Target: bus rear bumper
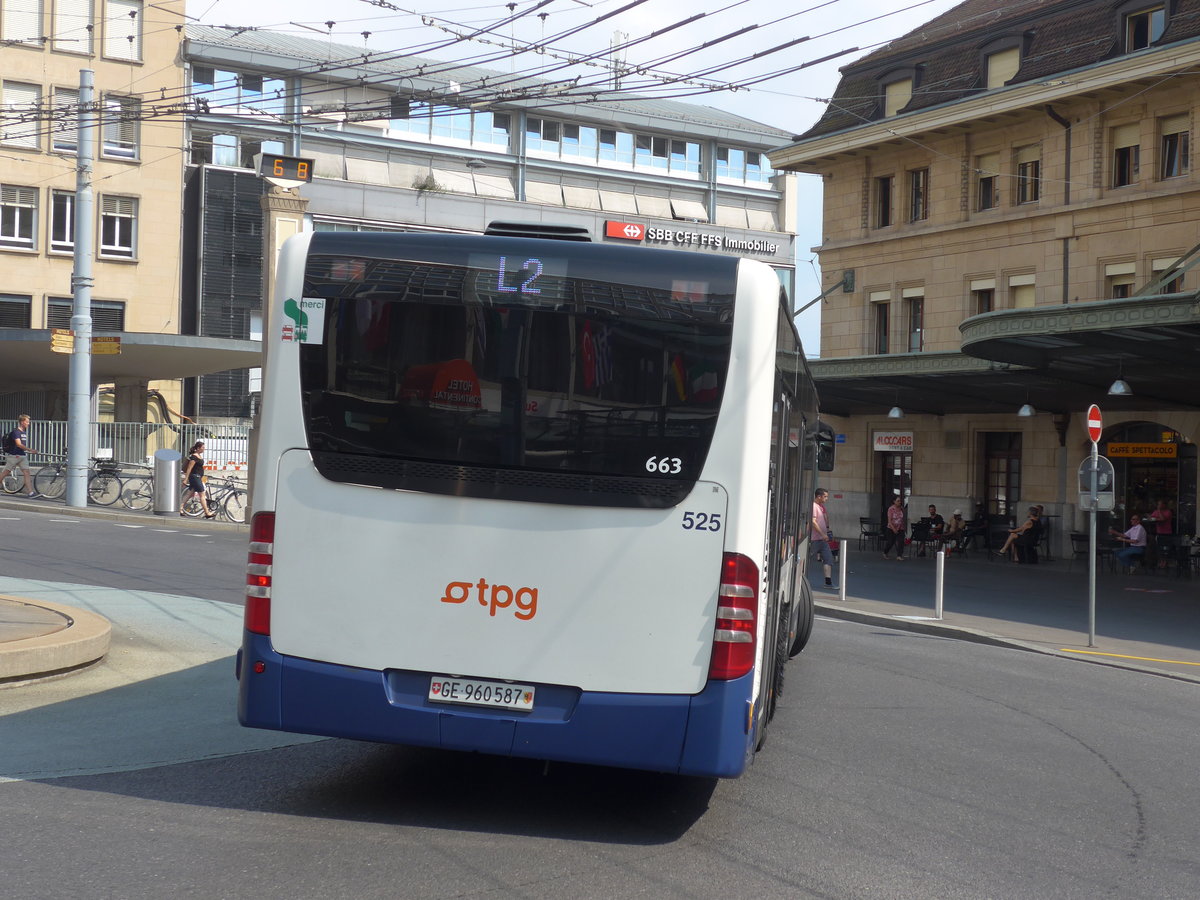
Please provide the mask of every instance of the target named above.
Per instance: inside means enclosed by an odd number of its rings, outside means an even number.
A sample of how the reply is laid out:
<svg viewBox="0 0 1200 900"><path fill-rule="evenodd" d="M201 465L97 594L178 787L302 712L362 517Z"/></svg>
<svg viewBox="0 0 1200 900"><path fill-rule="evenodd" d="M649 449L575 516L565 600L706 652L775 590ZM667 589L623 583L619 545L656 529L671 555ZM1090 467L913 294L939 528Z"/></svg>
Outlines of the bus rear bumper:
<svg viewBox="0 0 1200 900"><path fill-rule="evenodd" d="M239 682L239 721L247 727L579 763L616 766L702 776L737 777L752 757L753 735L747 730L753 673L732 681L712 681L697 695L639 695L587 692L565 686L537 685L535 709L529 712L439 704L427 700L430 673L361 669L278 655L271 646L269 637L246 632L237 663Z"/></svg>

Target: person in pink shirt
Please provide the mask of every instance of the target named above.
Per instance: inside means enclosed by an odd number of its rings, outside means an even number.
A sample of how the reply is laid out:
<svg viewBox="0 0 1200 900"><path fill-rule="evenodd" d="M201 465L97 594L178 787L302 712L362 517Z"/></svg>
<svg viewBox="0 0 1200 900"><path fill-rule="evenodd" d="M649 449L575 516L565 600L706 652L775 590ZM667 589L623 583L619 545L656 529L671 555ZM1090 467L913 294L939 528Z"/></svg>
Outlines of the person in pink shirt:
<svg viewBox="0 0 1200 900"><path fill-rule="evenodd" d="M833 557L829 542L832 536L829 526L825 503L828 497L828 492L823 489L816 489L814 496L811 521L810 542L815 556L820 558L823 566L824 582L825 586L832 586L832 571Z"/></svg>
<svg viewBox="0 0 1200 900"><path fill-rule="evenodd" d="M1173 533L1173 518L1172 513L1165 500L1159 499L1157 503L1156 509L1146 516L1146 521L1153 523L1155 527L1155 534L1160 535L1169 535Z"/></svg>
<svg viewBox="0 0 1200 900"><path fill-rule="evenodd" d="M883 550L883 555L885 559L889 558L888 553L892 546L896 546L896 560L904 560L904 542L907 529L907 520L902 497L897 496L887 510L887 519L885 525L885 542Z"/></svg>

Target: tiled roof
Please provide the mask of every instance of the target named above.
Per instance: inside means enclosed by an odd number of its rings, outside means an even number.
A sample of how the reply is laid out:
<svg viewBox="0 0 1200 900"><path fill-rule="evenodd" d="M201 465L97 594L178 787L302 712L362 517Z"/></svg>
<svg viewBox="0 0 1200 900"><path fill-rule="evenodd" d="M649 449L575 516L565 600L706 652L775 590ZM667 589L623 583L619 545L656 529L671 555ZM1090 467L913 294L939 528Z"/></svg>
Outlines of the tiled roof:
<svg viewBox="0 0 1200 900"><path fill-rule="evenodd" d="M485 78L510 90L549 84L548 80L515 75L511 73L394 52L383 52L264 30L250 29L242 31L188 24L185 33L192 46L189 52L202 58L205 51L198 48L219 48L256 57L259 67L267 69L285 59L294 67L333 64L335 77L353 70L352 79L365 72L396 85L398 79L430 79L423 73L435 72L441 86L455 81L467 86ZM557 114L623 122L647 120L678 123L672 130L687 132L687 124L709 130L728 131L730 140L740 139L773 147L789 138L792 133L719 109L703 105L623 94L620 101L603 99L583 102L567 102L544 99L521 102L517 105L544 110L549 116ZM287 69L280 76L292 73Z"/></svg>
<svg viewBox="0 0 1200 900"><path fill-rule="evenodd" d="M949 11L842 69L842 79L821 119L798 140L828 135L881 117L881 75L898 68L919 67L920 75L910 103L901 112L910 112L970 97L983 88L983 47L995 38L1020 37L1025 43L1020 68L1010 83L1038 81L1062 72L1101 62L1121 53L1122 23L1115 0L967 0ZM1200 0L1175 0L1166 31L1155 46L1200 37Z"/></svg>

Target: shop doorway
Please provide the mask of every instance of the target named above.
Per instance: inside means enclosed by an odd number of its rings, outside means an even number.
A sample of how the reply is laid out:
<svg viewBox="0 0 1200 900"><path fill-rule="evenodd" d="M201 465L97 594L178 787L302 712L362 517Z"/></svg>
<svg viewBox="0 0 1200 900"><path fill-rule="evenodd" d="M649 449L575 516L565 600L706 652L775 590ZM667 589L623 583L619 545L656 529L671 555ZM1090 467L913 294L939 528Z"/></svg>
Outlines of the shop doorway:
<svg viewBox="0 0 1200 900"><path fill-rule="evenodd" d="M903 504L907 507L912 487L912 453L894 452L883 452L878 454L881 466L880 473L881 496L876 521L886 523L886 511L897 496L901 497Z"/></svg>
<svg viewBox="0 0 1200 900"><path fill-rule="evenodd" d="M1106 432L1101 445L1101 452L1110 459L1114 467L1116 503L1109 524L1122 530L1128 527L1129 517L1134 514L1144 515L1153 510L1159 500L1164 500L1173 513L1174 531L1178 534L1196 534L1197 448L1177 432L1160 424L1148 422L1133 422L1120 424Z"/></svg>

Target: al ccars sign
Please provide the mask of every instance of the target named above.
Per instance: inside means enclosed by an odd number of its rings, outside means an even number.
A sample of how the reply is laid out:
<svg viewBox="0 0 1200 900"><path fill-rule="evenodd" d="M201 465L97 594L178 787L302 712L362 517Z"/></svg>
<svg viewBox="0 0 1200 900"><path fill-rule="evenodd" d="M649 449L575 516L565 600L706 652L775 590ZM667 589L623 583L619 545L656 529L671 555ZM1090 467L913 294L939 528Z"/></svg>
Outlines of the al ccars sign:
<svg viewBox="0 0 1200 900"><path fill-rule="evenodd" d="M637 223L614 221L606 221L605 236L609 238L637 241L642 241L645 236L645 226Z"/></svg>

